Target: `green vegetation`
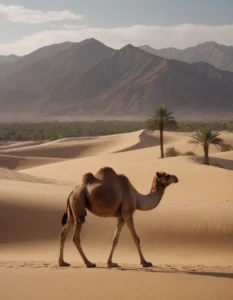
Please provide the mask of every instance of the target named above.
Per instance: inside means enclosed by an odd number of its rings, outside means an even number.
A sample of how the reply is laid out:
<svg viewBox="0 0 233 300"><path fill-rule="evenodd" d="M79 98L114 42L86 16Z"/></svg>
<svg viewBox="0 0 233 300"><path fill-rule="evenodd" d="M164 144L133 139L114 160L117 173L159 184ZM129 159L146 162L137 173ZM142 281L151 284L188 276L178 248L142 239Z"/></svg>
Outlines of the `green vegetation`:
<svg viewBox="0 0 233 300"><path fill-rule="evenodd" d="M115 120L111 121L89 121L55 122L57 121L35 123L23 122L0 122L0 141L11 141L50 140L54 140L62 138L71 137L98 136L131 132L146 128L146 121L120 121ZM233 127L233 120L229 121L217 121L213 122L187 121L178 122L178 127L175 129L166 128L165 130L171 131L188 132L194 132L206 127L210 128L217 131L231 131Z"/></svg>
<svg viewBox="0 0 233 300"><path fill-rule="evenodd" d="M176 120L172 115L173 113L169 111L166 107L161 106L156 108L149 118L146 123L146 128L151 131L159 130L160 134L160 144L161 158L164 158L164 142L163 135L164 129L170 129L174 130L178 128L178 124Z"/></svg>
<svg viewBox="0 0 233 300"><path fill-rule="evenodd" d="M176 131L183 132L193 132L198 131L203 128L211 128L211 130L216 131L225 131L232 132L233 130L233 120L226 120L224 121L186 121L178 122L178 127L176 130ZM170 129L166 129L169 131L170 131Z"/></svg>
<svg viewBox="0 0 233 300"><path fill-rule="evenodd" d="M179 150L174 147L168 147L165 152L165 157L174 157L182 155L183 156L195 156L195 153L192 151L188 151L183 153L179 151Z"/></svg>
<svg viewBox="0 0 233 300"><path fill-rule="evenodd" d="M184 156L195 156L196 154L192 151L188 151L181 154Z"/></svg>
<svg viewBox="0 0 233 300"><path fill-rule="evenodd" d="M78 122L52 122L30 123L0 123L0 141L12 141L45 140L53 140L70 137L99 136L131 132L139 130L143 128L143 122L121 121L95 121L91 122L87 121L82 121Z"/></svg>
<svg viewBox="0 0 233 300"><path fill-rule="evenodd" d="M223 143L220 145L221 152L233 151L231 150L233 150L233 146L231 144Z"/></svg>
<svg viewBox="0 0 233 300"><path fill-rule="evenodd" d="M223 145L223 141L220 137L219 139L220 132L216 131L216 132L213 131L209 128L203 128L192 135L192 140L191 138L190 143L193 143L201 145L203 147L204 155L204 164L209 165L209 147L211 144L216 146L217 147L221 148L222 143Z"/></svg>
<svg viewBox="0 0 233 300"><path fill-rule="evenodd" d="M180 154L180 153L177 149L173 147L170 147L166 149L165 153L165 157L173 157L181 155Z"/></svg>

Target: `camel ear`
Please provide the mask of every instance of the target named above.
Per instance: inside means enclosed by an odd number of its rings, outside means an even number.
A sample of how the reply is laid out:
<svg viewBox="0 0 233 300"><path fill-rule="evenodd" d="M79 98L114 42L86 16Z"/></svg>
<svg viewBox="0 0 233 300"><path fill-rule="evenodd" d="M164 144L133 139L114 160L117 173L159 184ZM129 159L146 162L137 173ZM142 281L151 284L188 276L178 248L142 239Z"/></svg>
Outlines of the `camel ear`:
<svg viewBox="0 0 233 300"><path fill-rule="evenodd" d="M161 173L160 172L156 172L156 175L159 179L161 177Z"/></svg>

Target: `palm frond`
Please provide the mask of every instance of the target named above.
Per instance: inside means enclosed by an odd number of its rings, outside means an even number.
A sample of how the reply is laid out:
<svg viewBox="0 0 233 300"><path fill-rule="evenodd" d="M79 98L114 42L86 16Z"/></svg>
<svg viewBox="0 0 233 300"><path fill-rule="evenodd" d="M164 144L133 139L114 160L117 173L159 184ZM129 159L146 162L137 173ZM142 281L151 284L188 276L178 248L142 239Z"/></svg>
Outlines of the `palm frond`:
<svg viewBox="0 0 233 300"><path fill-rule="evenodd" d="M212 140L211 144L213 144L216 148L220 148L221 146L224 142L222 138L216 138Z"/></svg>
<svg viewBox="0 0 233 300"><path fill-rule="evenodd" d="M178 127L178 124L176 120L172 115L173 113L169 111L168 110L166 107L160 106L155 109L153 113L149 115L149 119L147 121L145 125L146 128L152 131L153 131L162 127L173 128L175 128L174 129Z"/></svg>
<svg viewBox="0 0 233 300"><path fill-rule="evenodd" d="M216 145L217 147L221 145L223 142L223 140L217 136L221 135L220 134L220 132L215 132L213 131L209 128L204 128L200 130L192 135L190 140L189 143L192 143L204 145L205 143L210 144Z"/></svg>
<svg viewBox="0 0 233 300"><path fill-rule="evenodd" d="M155 118L152 118L148 119L145 125L145 127L149 130L153 131L158 129L159 128L159 124L158 120L154 119Z"/></svg>

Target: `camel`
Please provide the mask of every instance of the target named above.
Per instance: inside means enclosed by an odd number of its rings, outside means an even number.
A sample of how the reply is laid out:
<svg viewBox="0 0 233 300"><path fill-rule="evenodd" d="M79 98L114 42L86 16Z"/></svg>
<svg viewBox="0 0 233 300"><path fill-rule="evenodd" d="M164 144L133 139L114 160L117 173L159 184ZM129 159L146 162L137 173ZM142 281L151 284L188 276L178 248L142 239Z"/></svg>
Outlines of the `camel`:
<svg viewBox="0 0 233 300"><path fill-rule="evenodd" d="M82 248L80 238L81 229L87 215L86 209L98 217L113 217L117 219L117 226L113 237L111 249L106 265L110 268L118 267L118 265L112 261L114 251L117 245L122 228L126 224L134 240L140 259L142 267L149 267L153 266L151 262L147 262L143 255L140 244L140 240L135 229L133 215L136 210L144 211L151 210L158 206L164 194L166 188L173 183L178 183L178 179L175 175L171 175L164 172L157 172L153 179L151 188L149 194L145 195L140 194L134 187L126 176L122 174L118 174L110 167L104 167L99 169L95 176L91 173L84 173L81 184L75 187L68 196L66 210L62 218L62 224L64 227L60 235L60 245L59 266L63 267L67 267L71 265L63 260L64 246L70 227L74 227L73 241L77 248L87 268L93 268L97 265L88 260Z"/></svg>

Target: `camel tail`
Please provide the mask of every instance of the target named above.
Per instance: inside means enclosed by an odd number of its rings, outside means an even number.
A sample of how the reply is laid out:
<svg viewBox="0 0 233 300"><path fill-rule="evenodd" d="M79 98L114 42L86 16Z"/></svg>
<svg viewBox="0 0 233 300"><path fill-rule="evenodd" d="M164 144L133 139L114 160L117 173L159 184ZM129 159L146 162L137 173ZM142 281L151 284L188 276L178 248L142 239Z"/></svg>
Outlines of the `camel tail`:
<svg viewBox="0 0 233 300"><path fill-rule="evenodd" d="M67 201L66 212L63 214L61 222L62 226L66 225L67 224L68 216L68 212L69 204L70 196L72 195L73 191L73 189L68 196L67 199Z"/></svg>
<svg viewBox="0 0 233 300"><path fill-rule="evenodd" d="M62 217L61 223L63 227L67 222L68 216L67 212L65 212Z"/></svg>

